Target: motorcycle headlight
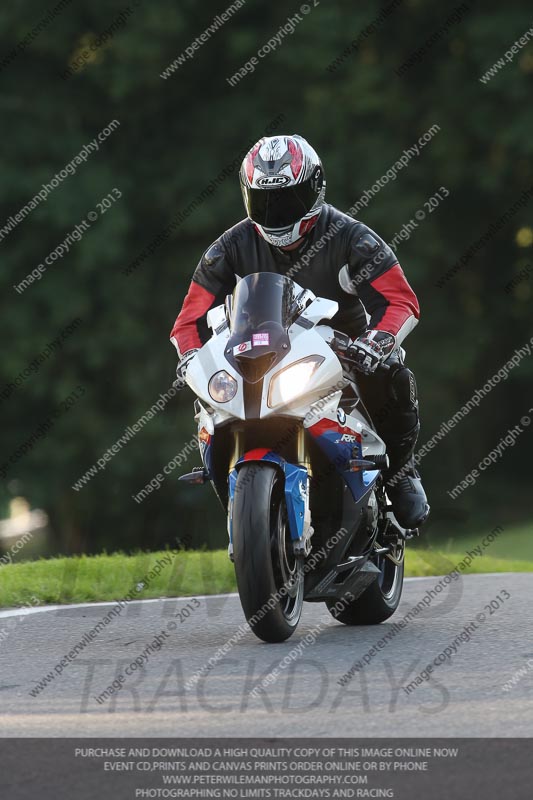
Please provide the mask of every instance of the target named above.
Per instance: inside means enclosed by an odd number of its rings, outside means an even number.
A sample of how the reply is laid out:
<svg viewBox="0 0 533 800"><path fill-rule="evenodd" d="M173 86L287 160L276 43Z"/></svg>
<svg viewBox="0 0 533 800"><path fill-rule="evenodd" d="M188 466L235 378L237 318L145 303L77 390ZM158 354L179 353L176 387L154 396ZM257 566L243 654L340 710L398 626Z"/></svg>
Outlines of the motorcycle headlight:
<svg viewBox="0 0 533 800"><path fill-rule="evenodd" d="M282 403L287 404L301 393L311 378L318 368L324 362L324 357L317 355L313 355L298 361L282 370L273 376L270 384L268 398L268 406L272 408Z"/></svg>
<svg viewBox="0 0 533 800"><path fill-rule="evenodd" d="M225 403L231 401L236 395L238 386L237 381L228 373L224 369L212 375L208 385L209 396L217 403Z"/></svg>

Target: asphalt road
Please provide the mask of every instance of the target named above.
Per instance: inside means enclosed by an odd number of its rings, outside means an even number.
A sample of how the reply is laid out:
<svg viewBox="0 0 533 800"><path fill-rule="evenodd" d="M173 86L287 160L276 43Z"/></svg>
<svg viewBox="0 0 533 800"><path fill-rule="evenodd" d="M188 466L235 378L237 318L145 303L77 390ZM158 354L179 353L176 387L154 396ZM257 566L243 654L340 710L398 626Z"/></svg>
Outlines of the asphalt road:
<svg viewBox="0 0 533 800"><path fill-rule="evenodd" d="M188 598L131 603L116 617L35 697L29 693L77 642L112 609L110 604L47 609L27 614L0 612L0 645L0 737L166 736L307 736L510 737L533 736L533 641L531 635L531 609L533 605L533 574L501 574L461 577L432 598L430 606L399 629L396 624L441 580L436 578L406 580L400 608L389 621L379 626L347 628L329 617L323 604L306 604L298 631L286 644L264 645L248 631L190 690L184 684L228 641L244 620L237 596L200 597L198 606ZM403 689L448 646L453 654L408 693ZM343 687L338 680L382 638L398 632L366 658L370 662ZM99 704L95 698L122 674L121 690ZM149 657L143 668L126 677L123 671L144 652ZM278 667L279 672L256 697L249 692ZM145 649L159 633L164 645L150 654ZM515 684L506 692L502 686L514 677ZM189 619L182 611L193 606ZM174 615L181 609L183 622Z"/></svg>

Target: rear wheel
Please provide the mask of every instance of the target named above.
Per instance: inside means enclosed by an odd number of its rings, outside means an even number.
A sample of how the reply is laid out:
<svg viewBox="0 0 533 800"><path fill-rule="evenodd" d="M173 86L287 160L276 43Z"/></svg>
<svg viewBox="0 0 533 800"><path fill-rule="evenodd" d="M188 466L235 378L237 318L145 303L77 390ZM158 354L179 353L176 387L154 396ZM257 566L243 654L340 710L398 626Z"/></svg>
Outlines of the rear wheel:
<svg viewBox="0 0 533 800"><path fill-rule="evenodd" d="M392 616L399 604L403 587L405 542L401 541L389 555L375 555L372 560L380 570L380 574L374 582L353 602L344 606L343 611L332 611L336 601L327 601L326 605L331 614L339 621L347 625L368 625L379 624Z"/></svg>
<svg viewBox="0 0 533 800"><path fill-rule="evenodd" d="M256 636L268 642L281 642L290 637L296 628L302 612L304 585L303 558L295 556L289 529L285 502L283 474L271 463L251 462L240 467L235 489L233 509L233 554L238 590L242 607L247 620Z"/></svg>

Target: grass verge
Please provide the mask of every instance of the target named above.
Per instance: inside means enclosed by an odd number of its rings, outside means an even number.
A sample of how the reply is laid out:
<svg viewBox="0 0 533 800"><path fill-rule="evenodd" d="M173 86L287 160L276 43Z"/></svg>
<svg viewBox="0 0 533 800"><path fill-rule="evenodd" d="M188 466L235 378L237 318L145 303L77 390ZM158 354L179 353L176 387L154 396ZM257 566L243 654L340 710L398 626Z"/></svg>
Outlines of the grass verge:
<svg viewBox="0 0 533 800"><path fill-rule="evenodd" d="M60 604L118 600L128 596L137 599L224 593L236 590L234 570L225 550L142 553L134 555L117 554L48 559L12 564L0 567L0 608L19 606L26 604ZM531 552L531 527L507 532L490 547L491 552L475 558L462 573L509 572L533 572L533 560ZM467 551L474 548L480 542L482 536L449 542L453 549L443 544L438 550L417 548L406 552L406 576L425 576L446 574L462 561Z"/></svg>

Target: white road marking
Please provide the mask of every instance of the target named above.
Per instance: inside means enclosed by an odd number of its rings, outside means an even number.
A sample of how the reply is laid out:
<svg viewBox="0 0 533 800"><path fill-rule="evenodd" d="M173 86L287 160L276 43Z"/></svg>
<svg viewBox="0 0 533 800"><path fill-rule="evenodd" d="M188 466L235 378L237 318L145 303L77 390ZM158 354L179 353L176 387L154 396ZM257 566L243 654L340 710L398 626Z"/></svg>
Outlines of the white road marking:
<svg viewBox="0 0 533 800"><path fill-rule="evenodd" d="M114 606L120 601L116 600L114 601L95 602L75 604L65 604L38 606L33 608L21 607L10 609L0 610L0 618L15 616L22 616L50 611L83 608L90 608ZM134 604L152 603L164 601L171 602L181 600L186 601L194 597L201 599L223 597L238 597L238 593L199 595L194 595L175 597L164 597L127 601L127 605Z"/></svg>
<svg viewBox="0 0 533 800"><path fill-rule="evenodd" d="M33 608L21 607L10 609L0 610L0 618L16 616L21 616L52 611L82 608L91 608L113 606L120 600L112 601L72 604L66 604L39 606ZM220 594L200 595L194 595L175 597L166 597L135 600L128 601L127 604L150 603L165 601L171 602L179 600L186 601L194 597L198 599L229 597L238 597L238 593L224 593ZM499 572L495 573L471 573L464 576L477 578L490 577L502 577L506 575L532 574L530 573L508 573ZM445 576L439 575L434 576L426 576L408 577L404 578L404 582L415 581L433 580Z"/></svg>

